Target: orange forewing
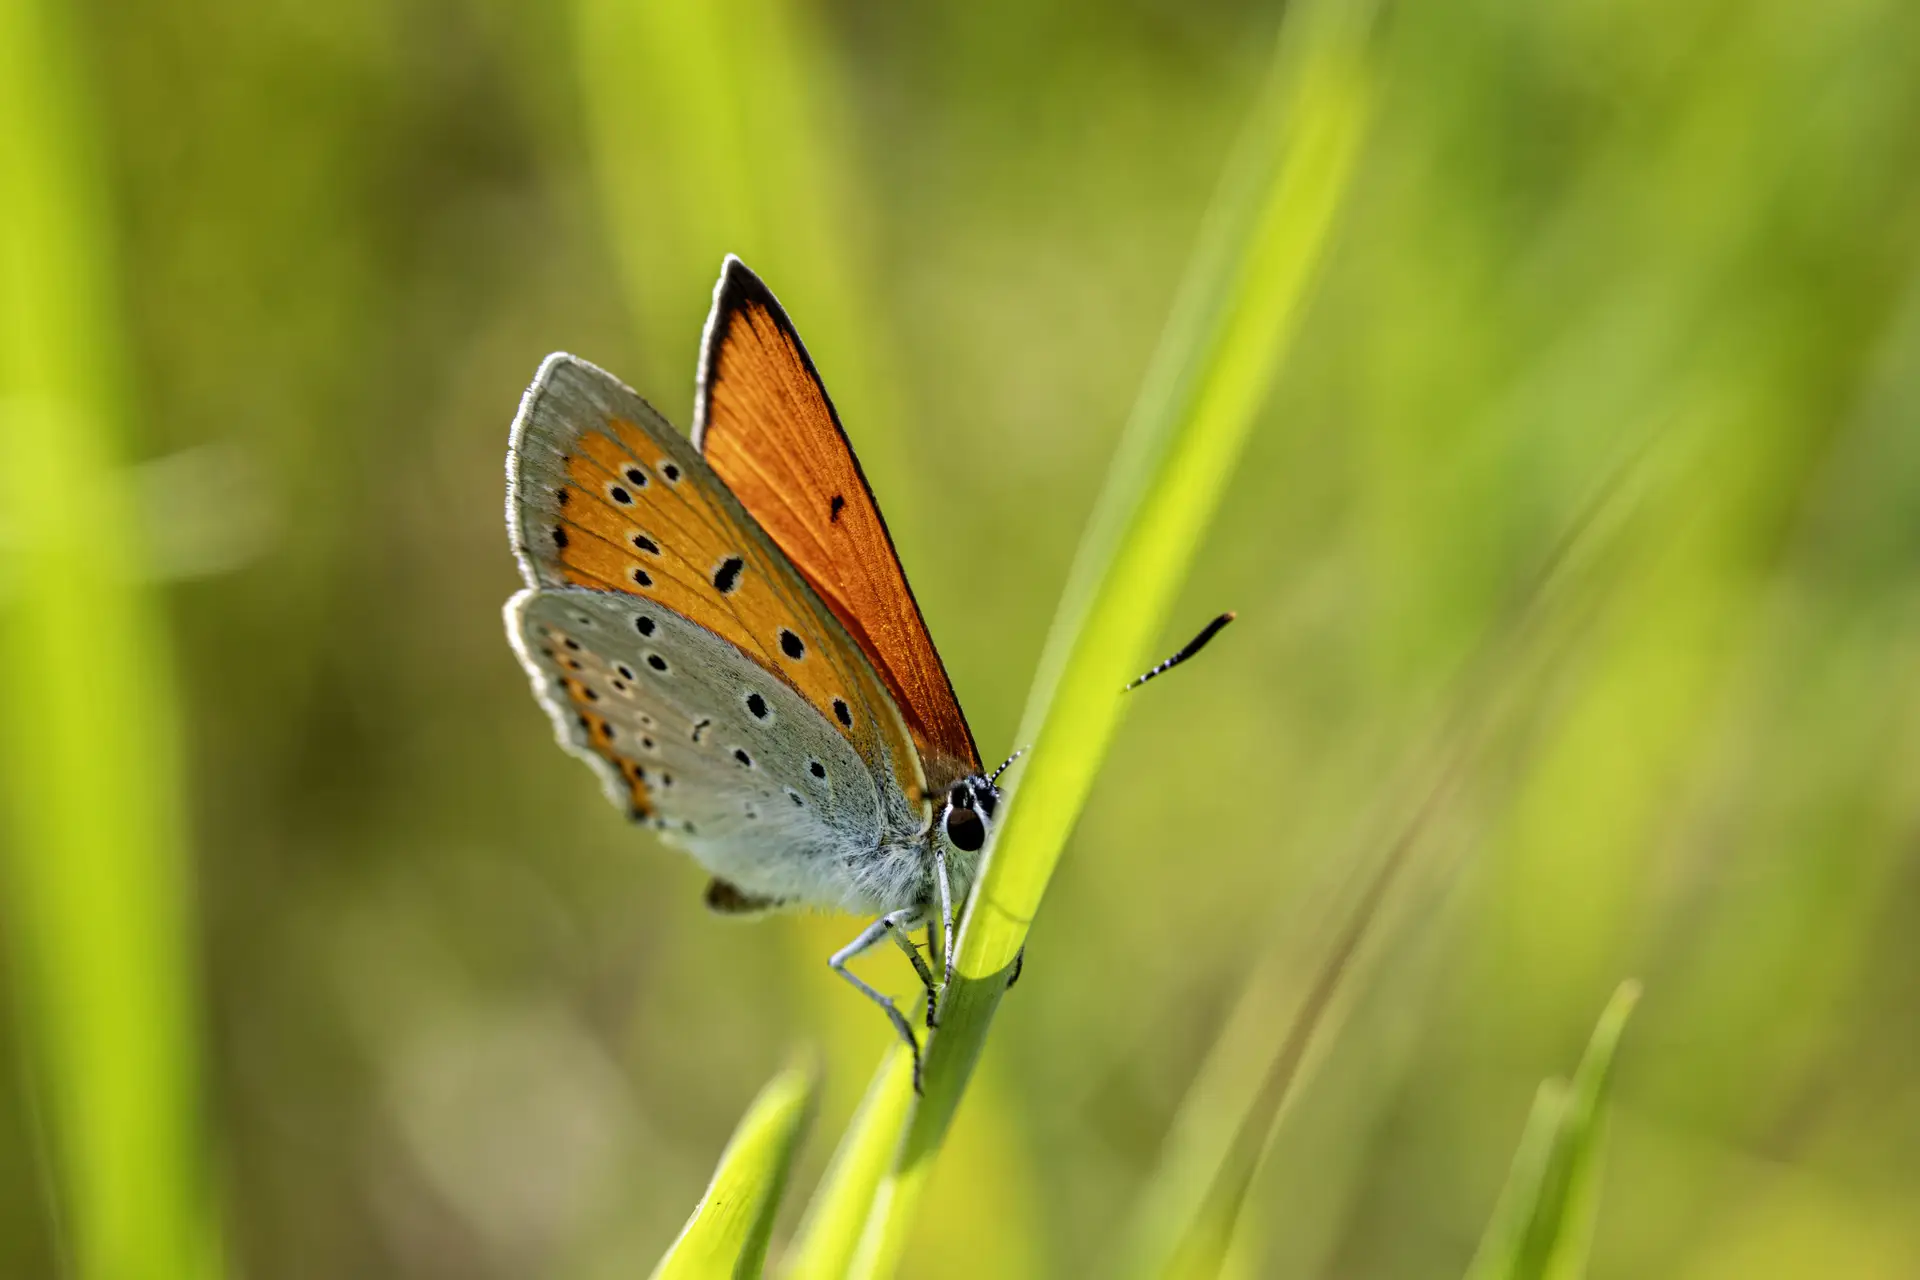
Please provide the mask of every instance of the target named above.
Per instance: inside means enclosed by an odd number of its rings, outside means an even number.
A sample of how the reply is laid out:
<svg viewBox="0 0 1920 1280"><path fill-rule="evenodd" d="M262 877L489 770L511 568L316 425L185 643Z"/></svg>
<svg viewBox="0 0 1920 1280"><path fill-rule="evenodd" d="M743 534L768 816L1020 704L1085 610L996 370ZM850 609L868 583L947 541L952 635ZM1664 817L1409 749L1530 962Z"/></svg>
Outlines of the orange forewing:
<svg viewBox="0 0 1920 1280"><path fill-rule="evenodd" d="M707 461L838 618L886 682L916 741L933 791L981 769L976 745L902 569L886 526L827 393L796 332L772 294L738 259L726 259L704 341L693 439Z"/></svg>

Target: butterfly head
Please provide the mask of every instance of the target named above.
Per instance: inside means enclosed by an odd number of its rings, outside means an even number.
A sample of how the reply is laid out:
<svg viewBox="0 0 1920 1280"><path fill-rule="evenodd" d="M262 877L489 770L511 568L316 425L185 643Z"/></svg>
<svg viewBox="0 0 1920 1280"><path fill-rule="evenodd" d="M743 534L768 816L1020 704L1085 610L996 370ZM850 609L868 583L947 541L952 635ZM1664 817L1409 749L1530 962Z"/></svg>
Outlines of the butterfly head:
<svg viewBox="0 0 1920 1280"><path fill-rule="evenodd" d="M982 848L991 834L1002 794L997 785L998 778L1026 751L1022 747L989 774L974 774L961 779L948 790L940 819L940 830L954 849L973 854Z"/></svg>
<svg viewBox="0 0 1920 1280"><path fill-rule="evenodd" d="M951 846L964 853L975 853L984 847L991 832L1000 797L1000 791L986 775L973 775L956 782L947 793L940 817L939 829Z"/></svg>

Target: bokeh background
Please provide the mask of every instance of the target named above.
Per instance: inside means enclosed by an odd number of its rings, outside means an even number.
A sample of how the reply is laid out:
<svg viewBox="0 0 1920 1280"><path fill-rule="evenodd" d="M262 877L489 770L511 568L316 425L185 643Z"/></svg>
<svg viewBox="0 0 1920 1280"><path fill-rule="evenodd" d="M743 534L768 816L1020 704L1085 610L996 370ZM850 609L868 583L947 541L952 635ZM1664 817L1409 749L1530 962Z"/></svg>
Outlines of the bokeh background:
<svg viewBox="0 0 1920 1280"><path fill-rule="evenodd" d="M505 426L541 355L566 348L610 367L684 425L701 322L722 252L741 252L788 304L840 405L986 755L1006 752L1065 571L1283 15L1239 0L977 0L963 4L442 0L243 5L181 1L59 9L73 111L33 135L99 194L92 343L124 372L113 412L130 500L0 508L0 557L51 528L84 559L137 563L158 584L157 644L134 674L175 708L188 956L205 1125L234 1273L282 1278L642 1275L684 1220L747 1099L799 1045L820 1053L828 1083L796 1184L811 1186L885 1041L886 1027L824 965L858 921L793 917L748 927L707 916L694 866L626 825L551 736L502 637L498 607L517 583L501 520ZM1407 887L1252 1192L1239 1263L1250 1276L1456 1276L1489 1215L1538 1079L1568 1069L1617 980L1646 983L1623 1053L1595 1275L1907 1277L1920 1264L1920 434L1920 11L1903 1L1469 0L1385 7L1368 48L1378 98L1351 190L1298 339L1183 600L1175 631L1240 611L1205 659L1141 693L1051 893L934 1187L909 1266L918 1278L1098 1274L1115 1262L1175 1115L1230 1013L1311 972L1314 925L1390 847L1409 848ZM0 1027L0 1274L59 1275L64 1237L32 1007L58 979L15 889L0 900L11 982ZM107 732L86 786L110 810L165 743ZM27 787L12 788L12 875L39 859ZM16 697L10 776L31 779L37 725ZM31 608L32 592L0 572L0 613ZM902 993L912 979L892 956L868 970Z"/></svg>

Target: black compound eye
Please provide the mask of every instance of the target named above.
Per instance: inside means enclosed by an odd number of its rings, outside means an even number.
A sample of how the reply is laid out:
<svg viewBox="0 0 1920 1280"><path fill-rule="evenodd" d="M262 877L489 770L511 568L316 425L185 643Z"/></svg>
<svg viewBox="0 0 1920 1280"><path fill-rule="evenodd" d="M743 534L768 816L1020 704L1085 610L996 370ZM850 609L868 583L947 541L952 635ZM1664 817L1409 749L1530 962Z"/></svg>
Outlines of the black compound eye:
<svg viewBox="0 0 1920 1280"><path fill-rule="evenodd" d="M945 825L948 838L957 849L967 852L977 851L983 846L986 836L986 827L979 815L972 808L950 808L946 816Z"/></svg>

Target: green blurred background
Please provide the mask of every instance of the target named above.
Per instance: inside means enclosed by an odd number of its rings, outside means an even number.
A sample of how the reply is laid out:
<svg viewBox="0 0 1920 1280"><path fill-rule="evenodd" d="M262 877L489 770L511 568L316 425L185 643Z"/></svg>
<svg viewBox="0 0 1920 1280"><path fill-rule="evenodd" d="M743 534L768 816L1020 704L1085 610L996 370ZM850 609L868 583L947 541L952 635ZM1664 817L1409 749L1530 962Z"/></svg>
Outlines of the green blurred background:
<svg viewBox="0 0 1920 1280"><path fill-rule="evenodd" d="M1064 574L1282 15L1238 0L996 0L917 6L788 0L85 5L9 0L7 64L32 61L61 110L6 125L92 212L11 225L12 378L76 279L95 301L62 321L117 488L0 483L0 614L8 614L6 987L0 1027L0 1275L58 1275L70 1262L61 1115L104 1115L42 1044L65 1010L132 1027L125 1090L177 1005L193 1035L150 1056L196 1097L232 1272L271 1277L639 1276L678 1230L745 1102L797 1043L819 1046L828 1085L797 1183L812 1184L887 1035L824 963L857 921L721 922L700 909L698 870L626 823L552 739L502 636L498 607L517 582L501 519L505 426L541 355L567 348L613 369L684 426L700 326L722 252L739 251L787 303L839 402L986 756L1006 752ZM1406 831L1416 871L1251 1196L1239 1265L1251 1276L1457 1276L1487 1220L1539 1077L1568 1069L1616 980L1647 986L1623 1055L1594 1270L1600 1277L1915 1276L1920 1257L1920 201L1920 11L1901 1L1464 0L1384 9L1369 47L1378 100L1345 211L1295 348L1181 606L1182 628L1231 606L1241 617L1201 662L1142 692L1058 877L933 1189L908 1269L917 1277L1085 1275L1112 1265L1180 1103L1231 1012L1312 968L1286 950ZM117 701L88 702L95 613L49 616L46 603L97 570L128 600ZM28 413L10 385L11 467L65 420ZM136 1151L155 1177L192 1177L192 1140ZM46 816L57 784L73 812L133 815L90 836ZM18 213L50 188L20 162L0 195ZM120 981L73 962L127 947ZM142 951L116 912L158 912ZM896 956L870 966L895 991L913 984Z"/></svg>

